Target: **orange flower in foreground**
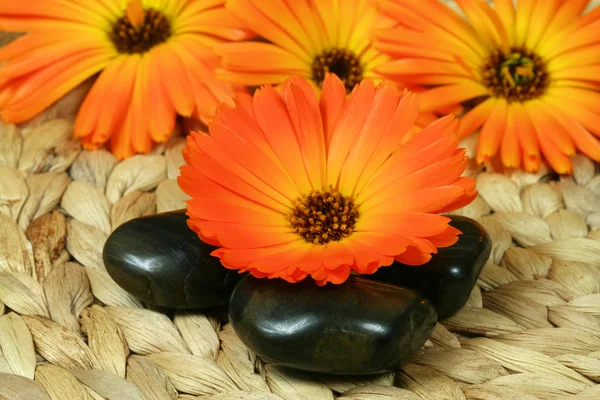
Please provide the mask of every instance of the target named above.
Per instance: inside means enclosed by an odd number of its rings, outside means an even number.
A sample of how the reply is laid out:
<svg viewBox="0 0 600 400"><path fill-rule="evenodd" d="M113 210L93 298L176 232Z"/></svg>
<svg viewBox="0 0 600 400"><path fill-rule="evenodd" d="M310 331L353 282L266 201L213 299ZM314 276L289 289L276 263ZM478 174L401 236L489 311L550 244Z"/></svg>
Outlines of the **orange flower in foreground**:
<svg viewBox="0 0 600 400"><path fill-rule="evenodd" d="M22 122L36 115L89 77L100 74L80 109L75 126L75 135L81 137L86 148L97 148L109 140L113 152L120 159L134 154L148 152L154 143L166 141L174 129L176 113L197 118L211 117L220 101L230 101L234 91L230 85L217 81L214 71L219 61L210 48L220 41L242 39L248 36L236 20L223 6L225 0L205 1L108 0L98 1L62 0L58 1L38 0L34 1L0 0L0 31L31 32L0 49L0 106L2 118L9 123Z"/></svg>
<svg viewBox="0 0 600 400"><path fill-rule="evenodd" d="M408 132L419 111L417 95L410 93L401 95L392 83L382 83L376 87L371 79L359 83L347 99L344 83L334 75L327 75L319 101L308 80L297 77L285 82L280 92L271 87L259 88L253 98L244 94L236 96L235 107L223 106L209 127L210 134L194 133L188 137L183 154L188 165L181 167L180 186L192 199L188 201L189 226L206 242L221 247L213 252L227 268L248 271L256 277L281 278L291 282L301 281L309 275L319 284L344 282L352 271L368 275L396 260L417 266L428 261L438 248L454 245L460 232L448 225L449 218L436 214L454 210L468 204L476 195L474 179L460 176L467 163L464 149L457 149L458 121L451 116L440 119L412 137Z"/></svg>
<svg viewBox="0 0 600 400"><path fill-rule="evenodd" d="M435 111L462 104L466 112L461 121L460 136L465 136L482 127L476 160L483 164L499 152L505 167L516 168L523 166L528 171L538 171L543 155L558 173L572 173L570 157L578 150L600 162L600 141L593 135L600 136L600 7L581 16L589 1L518 0L515 8L512 0L496 0L494 8L483 0L456 0L467 19L436 0L383 0L381 10L399 23L398 27L377 32L376 48L398 59L379 68L389 78L405 83L427 85L431 88L420 96L424 111Z"/></svg>

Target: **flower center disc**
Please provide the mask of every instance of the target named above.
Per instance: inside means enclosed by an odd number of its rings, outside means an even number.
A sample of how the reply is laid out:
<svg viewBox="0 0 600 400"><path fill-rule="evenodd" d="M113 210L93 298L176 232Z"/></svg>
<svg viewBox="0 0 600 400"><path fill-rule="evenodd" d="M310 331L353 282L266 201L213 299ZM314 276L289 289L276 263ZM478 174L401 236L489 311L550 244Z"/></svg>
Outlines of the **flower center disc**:
<svg viewBox="0 0 600 400"><path fill-rule="evenodd" d="M152 9L148 9L144 11L142 22L134 25L127 15L116 21L110 34L110 38L119 52L129 54L146 52L155 46L168 40L171 35L171 25L165 16L157 10Z"/></svg>
<svg viewBox="0 0 600 400"><path fill-rule="evenodd" d="M549 79L545 64L537 54L522 48L515 48L514 46L506 56L501 50L496 50L491 56L483 68L483 84L488 87L494 96L499 97L504 97L509 101L524 101L533 99L542 95L545 91L549 84Z"/></svg>
<svg viewBox="0 0 600 400"><path fill-rule="evenodd" d="M339 241L350 236L352 234L358 215L358 211L356 206L351 198L344 196L334 189L330 189L325 191L314 191L309 194L298 199L294 205L293 211L290 217L290 222L295 232L308 242L315 244L325 244L331 241Z"/></svg>
<svg viewBox="0 0 600 400"><path fill-rule="evenodd" d="M363 69L357 56L352 52L348 50L335 48L324 52L315 58L312 64L312 73L314 82L321 86L324 80L326 73L329 72L336 74L341 79L345 86L347 92L349 92L363 79Z"/></svg>

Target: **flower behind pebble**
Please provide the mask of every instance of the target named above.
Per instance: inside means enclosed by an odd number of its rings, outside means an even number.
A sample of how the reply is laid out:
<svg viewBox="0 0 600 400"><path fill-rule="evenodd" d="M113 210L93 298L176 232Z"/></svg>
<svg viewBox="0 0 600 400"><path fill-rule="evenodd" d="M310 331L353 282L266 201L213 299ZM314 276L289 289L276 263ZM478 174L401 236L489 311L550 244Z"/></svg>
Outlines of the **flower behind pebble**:
<svg viewBox="0 0 600 400"><path fill-rule="evenodd" d="M461 176L467 161L464 149L457 149L458 122L452 115L440 119L413 136L408 133L419 111L418 96L408 92L401 95L393 84L384 82L376 86L372 80L363 80L347 98L345 83L333 74L327 74L319 100L308 79L296 77L285 82L279 91L269 86L258 89L253 97L242 93L235 98L235 107L222 106L209 127L211 134L195 133L189 136L183 153L187 164L181 168L180 186L192 198L188 202L189 225L205 242L221 247L213 252L227 268L248 271L256 277L282 278L290 282L300 281L310 276L319 284L344 282L351 272L370 274L395 260L412 265L424 264L438 248L455 244L459 232L448 224L449 218L437 214L458 209L472 201L476 195L474 179Z"/></svg>
<svg viewBox="0 0 600 400"><path fill-rule="evenodd" d="M465 136L482 127L476 160L483 164L498 153L505 167L514 168L522 167L531 173L539 170L543 156L558 173L572 173L570 157L578 150L600 162L600 56L600 7L581 15L590 1L541 1L518 0L515 7L512 0L496 0L493 7L483 0L456 0L466 19L437 0L382 0L380 5L383 12L398 22L399 26L377 32L376 48L397 59L378 68L388 78L409 84L427 85L431 88L422 94L421 102L425 111L443 110L462 104L466 111L461 123L460 135Z"/></svg>
<svg viewBox="0 0 600 400"><path fill-rule="evenodd" d="M266 0L229 0L226 7L251 30L265 40L260 42L254 40L235 43L225 43L216 47L216 51L223 57L218 77L237 84L255 86L266 84L281 84L289 77L299 75L306 77L316 87L320 88L327 72L335 73L343 82L348 92L364 78L382 79L374 69L389 58L371 46L371 32L373 28L389 26L390 22L377 11L374 0L300 0L288 1Z"/></svg>
<svg viewBox="0 0 600 400"><path fill-rule="evenodd" d="M75 125L75 135L81 137L86 149L97 148L109 141L111 149L119 159L150 151L154 143L166 141L174 130L176 114L198 118L210 118L221 101L231 102L234 91L231 85L218 81L213 74L219 60L211 49L215 43L246 38L248 33L240 28L239 22L223 6L225 0L205 1L181 0L168 1L146 0L107 0L101 1L59 0L0 0L0 30L29 33L0 49L0 107L2 118L9 123L22 122L38 114L88 78L100 73L79 111Z"/></svg>

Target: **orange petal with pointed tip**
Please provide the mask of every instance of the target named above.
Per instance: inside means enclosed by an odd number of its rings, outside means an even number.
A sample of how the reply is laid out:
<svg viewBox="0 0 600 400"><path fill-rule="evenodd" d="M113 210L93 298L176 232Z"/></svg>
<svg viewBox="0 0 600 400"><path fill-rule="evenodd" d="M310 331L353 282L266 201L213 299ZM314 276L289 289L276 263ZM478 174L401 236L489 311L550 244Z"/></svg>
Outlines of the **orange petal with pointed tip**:
<svg viewBox="0 0 600 400"><path fill-rule="evenodd" d="M142 5L141 0L130 0L127 5L126 14L127 17L132 26L137 29L143 24L145 17L145 12Z"/></svg>

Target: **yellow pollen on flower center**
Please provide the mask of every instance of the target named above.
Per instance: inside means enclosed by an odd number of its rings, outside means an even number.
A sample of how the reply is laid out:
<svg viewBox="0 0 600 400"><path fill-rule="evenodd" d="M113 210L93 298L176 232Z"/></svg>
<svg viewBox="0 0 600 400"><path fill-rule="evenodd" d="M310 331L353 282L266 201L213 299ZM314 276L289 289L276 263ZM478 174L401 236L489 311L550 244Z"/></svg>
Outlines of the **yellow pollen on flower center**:
<svg viewBox="0 0 600 400"><path fill-rule="evenodd" d="M535 53L523 48L512 47L507 55L500 50L494 51L482 68L483 78L483 83L491 92L496 97L505 97L509 102L516 101L522 102L536 98L542 95L548 87L550 81L545 64L541 58Z"/></svg>
<svg viewBox="0 0 600 400"><path fill-rule="evenodd" d="M359 216L358 210L352 198L344 196L335 189L329 188L328 190L320 191L314 191L297 199L294 205L293 210L289 217L291 225L296 233L309 243L322 245L332 241L339 241L352 235L357 220Z"/></svg>
<svg viewBox="0 0 600 400"><path fill-rule="evenodd" d="M127 7L126 15L119 19L115 22L109 36L115 47L121 53L125 53L129 54L146 52L155 46L168 40L171 35L171 25L165 15L158 11L152 8L144 10L141 5L140 0L131 0Z"/></svg>
<svg viewBox="0 0 600 400"><path fill-rule="evenodd" d="M313 59L312 68L312 80L319 86L321 86L327 72L333 73L339 77L343 82L348 93L363 79L363 70L358 57L352 51L345 49L333 48L322 53Z"/></svg>

